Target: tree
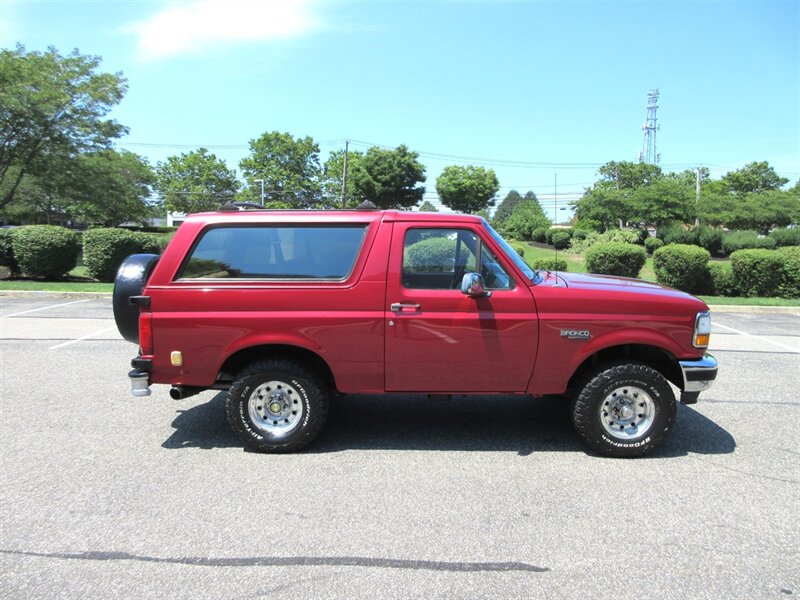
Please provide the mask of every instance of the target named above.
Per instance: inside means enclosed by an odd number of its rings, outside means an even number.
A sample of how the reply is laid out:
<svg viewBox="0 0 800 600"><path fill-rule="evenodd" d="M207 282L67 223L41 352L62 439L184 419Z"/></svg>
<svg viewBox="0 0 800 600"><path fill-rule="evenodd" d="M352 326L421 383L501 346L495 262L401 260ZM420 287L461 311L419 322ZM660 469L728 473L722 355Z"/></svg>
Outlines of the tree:
<svg viewBox="0 0 800 600"><path fill-rule="evenodd" d="M596 185L586 192L582 198L572 203L578 221L595 223L597 228L604 231L628 219L631 215L629 200L629 192L623 191L607 185Z"/></svg>
<svg viewBox="0 0 800 600"><path fill-rule="evenodd" d="M728 191L738 194L754 193L758 193L767 191L778 190L785 184L789 182L789 179L780 177L768 163L767 161L749 163L742 168L728 173L720 179Z"/></svg>
<svg viewBox="0 0 800 600"><path fill-rule="evenodd" d="M157 172L155 187L169 211L189 214L217 209L221 205L234 199L239 188L239 184L234 170L229 169L224 161L219 159L205 148L199 148L198 150L176 156L171 156L165 162L157 164Z"/></svg>
<svg viewBox="0 0 800 600"><path fill-rule="evenodd" d="M127 132L126 128L106 116L115 105L119 103L127 90L126 82L121 74L97 73L100 57L80 55L77 50L65 57L52 47L45 52L26 52L24 46L19 45L13 50L0 50L0 185L4 189L0 201L0 209L12 202L25 175L44 175L49 156L73 157L83 152L109 148L113 139Z"/></svg>
<svg viewBox="0 0 800 600"><path fill-rule="evenodd" d="M437 192L443 204L456 211L467 213L475 213L495 204L494 196L499 189L499 183L494 171L483 167L450 165L444 168L437 180L436 185Z"/></svg>
<svg viewBox="0 0 800 600"><path fill-rule="evenodd" d="M597 169L602 178L596 185L610 186L620 190L635 189L645 186L659 179L663 175L659 166L653 164L623 161L611 161Z"/></svg>
<svg viewBox="0 0 800 600"><path fill-rule="evenodd" d="M521 195L515 190L510 190L497 207L492 220L493 226L498 227L502 227L503 223L510 217L514 209L523 199Z"/></svg>
<svg viewBox="0 0 800 600"><path fill-rule="evenodd" d="M127 221L143 222L150 215L151 207L148 201L151 194L151 187L155 181L155 174L147 161L136 154L128 151L102 150L80 155L69 175L63 191L68 200L68 212L78 220L88 223L109 226L116 226Z"/></svg>
<svg viewBox="0 0 800 600"><path fill-rule="evenodd" d="M327 206L344 208L357 206L360 202L356 196L355 181L363 168L362 161L364 153L359 151L349 151L347 157L347 166L348 176L344 207L342 203L342 192L345 151L333 151L323 165L323 203Z"/></svg>
<svg viewBox="0 0 800 600"><path fill-rule="evenodd" d="M318 205L322 196L320 177L319 146L311 137L295 138L288 133L274 131L262 134L259 138L250 140L250 156L241 160L239 164L247 184L240 197L246 200L259 202L261 197L261 186L256 180L263 179L266 198L271 201L286 202L297 208L306 208Z"/></svg>
<svg viewBox="0 0 800 600"><path fill-rule="evenodd" d="M533 232L538 229L542 229L550 227L551 223L550 219L546 216L538 202L531 199L523 199L514 209L511 215L505 222L503 227L504 231L514 238L528 240L532 239Z"/></svg>
<svg viewBox="0 0 800 600"><path fill-rule="evenodd" d="M420 205L419 210L421 212L439 212L437 208L429 201L425 201Z"/></svg>
<svg viewBox="0 0 800 600"><path fill-rule="evenodd" d="M648 185L640 187L632 192L627 203L629 210L628 220L634 221L639 224L650 225L656 228L672 222L686 223L694 219L695 211L695 198L694 183L679 175L661 177Z"/></svg>
<svg viewBox="0 0 800 600"><path fill-rule="evenodd" d="M421 201L425 192L425 187L419 187L418 183L425 183L425 167L418 160L418 153L409 150L404 144L393 150L370 147L359 162L362 168L352 174L355 196L360 201L369 200L382 209L399 208L411 208Z"/></svg>

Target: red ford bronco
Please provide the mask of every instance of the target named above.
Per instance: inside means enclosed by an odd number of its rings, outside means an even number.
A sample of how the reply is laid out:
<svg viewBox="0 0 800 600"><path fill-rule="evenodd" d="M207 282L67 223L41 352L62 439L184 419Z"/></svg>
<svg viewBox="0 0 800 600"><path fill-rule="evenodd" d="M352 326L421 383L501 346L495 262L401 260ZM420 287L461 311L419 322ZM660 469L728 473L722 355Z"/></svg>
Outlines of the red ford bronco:
<svg viewBox="0 0 800 600"><path fill-rule="evenodd" d="M673 383L683 403L692 404L717 376L717 361L706 353L711 327L708 306L688 294L640 280L594 275L534 271L480 216L369 210L337 211L223 211L189 216L162 255L132 255L120 267L114 289L114 314L122 336L140 346L129 375L134 396L150 395L150 384L171 384L171 396L177 400L207 389L227 390L226 411L231 425L248 447L265 452L295 451L309 444L324 426L332 393L426 393L434 395L492 394L565 395L572 401L574 425L592 449L611 456L639 456L653 449L671 431L677 412Z"/></svg>

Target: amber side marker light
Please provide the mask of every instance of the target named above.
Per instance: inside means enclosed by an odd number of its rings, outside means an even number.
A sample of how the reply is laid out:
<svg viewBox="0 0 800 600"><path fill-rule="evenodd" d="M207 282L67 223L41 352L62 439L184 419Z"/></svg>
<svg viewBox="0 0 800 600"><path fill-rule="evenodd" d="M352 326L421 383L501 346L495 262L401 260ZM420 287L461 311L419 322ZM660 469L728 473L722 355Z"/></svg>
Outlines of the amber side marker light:
<svg viewBox="0 0 800 600"><path fill-rule="evenodd" d="M706 312L702 312L697 315L695 323L693 341L693 346L697 348L707 348L710 342L711 324L711 320L710 313Z"/></svg>

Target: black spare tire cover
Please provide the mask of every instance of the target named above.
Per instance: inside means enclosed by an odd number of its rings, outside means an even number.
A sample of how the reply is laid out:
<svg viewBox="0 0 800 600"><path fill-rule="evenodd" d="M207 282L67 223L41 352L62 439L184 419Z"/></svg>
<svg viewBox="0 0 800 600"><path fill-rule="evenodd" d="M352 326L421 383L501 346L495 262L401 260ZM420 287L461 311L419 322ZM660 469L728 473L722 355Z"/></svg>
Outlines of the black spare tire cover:
<svg viewBox="0 0 800 600"><path fill-rule="evenodd" d="M153 254L135 254L127 257L120 266L116 275L113 293L113 311L117 327L123 338L130 342L138 344L139 340L138 324L140 308L130 303L129 298L141 294L160 256Z"/></svg>

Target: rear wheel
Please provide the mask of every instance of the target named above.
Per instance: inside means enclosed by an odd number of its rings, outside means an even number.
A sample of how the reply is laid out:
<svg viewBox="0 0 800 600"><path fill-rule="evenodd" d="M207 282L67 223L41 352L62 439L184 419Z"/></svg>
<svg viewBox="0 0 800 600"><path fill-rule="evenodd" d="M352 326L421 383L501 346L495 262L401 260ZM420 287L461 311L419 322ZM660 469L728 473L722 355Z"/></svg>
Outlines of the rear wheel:
<svg viewBox="0 0 800 600"><path fill-rule="evenodd" d="M328 412L328 392L324 384L314 372L294 362L281 360L266 360L253 363L239 373L229 391L226 402L227 417L232 427L248 447L260 452L290 452L299 450L312 442L324 426Z"/></svg>
<svg viewBox="0 0 800 600"><path fill-rule="evenodd" d="M630 363L603 367L590 376L576 398L573 410L573 419L576 430L591 448L602 454L618 457L643 456L657 446L671 431L677 412L677 407L674 394L668 383L659 372L643 364Z"/></svg>

